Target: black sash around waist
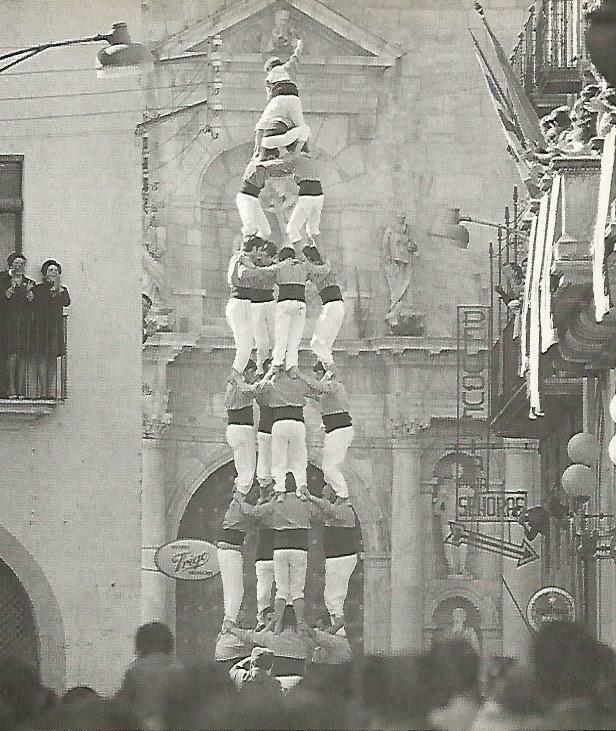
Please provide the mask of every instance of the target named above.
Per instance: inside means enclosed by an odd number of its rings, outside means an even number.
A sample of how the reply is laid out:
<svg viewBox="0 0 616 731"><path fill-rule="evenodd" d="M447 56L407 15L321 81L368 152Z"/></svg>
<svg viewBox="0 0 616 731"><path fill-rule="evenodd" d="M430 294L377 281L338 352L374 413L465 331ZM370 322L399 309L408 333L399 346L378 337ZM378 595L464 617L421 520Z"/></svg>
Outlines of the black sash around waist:
<svg viewBox="0 0 616 731"><path fill-rule="evenodd" d="M294 300L297 301L305 302L305 285L294 283L292 284L283 284L279 285L278 298L278 302Z"/></svg>
<svg viewBox="0 0 616 731"><path fill-rule="evenodd" d="M274 82L271 88L270 96L272 98L276 96L282 96L286 95L295 96L299 96L298 88L294 82L285 80L285 81Z"/></svg>
<svg viewBox="0 0 616 731"><path fill-rule="evenodd" d="M251 288L251 303L265 303L270 302L274 300L273 289L267 289Z"/></svg>
<svg viewBox="0 0 616 731"><path fill-rule="evenodd" d="M323 304L335 301L343 301L342 294L339 285L329 285L321 290L319 294Z"/></svg>
<svg viewBox="0 0 616 731"><path fill-rule="evenodd" d="M218 533L217 540L220 542L224 542L232 545L243 546L246 534L245 531L229 528L221 528Z"/></svg>
<svg viewBox="0 0 616 731"><path fill-rule="evenodd" d="M256 185L248 181L244 180L240 189L240 193L242 193L251 197L258 198L262 189Z"/></svg>
<svg viewBox="0 0 616 731"><path fill-rule="evenodd" d="M258 432L269 434L271 435L272 425L272 417L271 408L266 405L261 405L259 408L259 417Z"/></svg>
<svg viewBox="0 0 616 731"><path fill-rule="evenodd" d="M352 420L350 414L347 412L340 412L336 413L326 414L322 415L322 419L326 434L338 429L352 426Z"/></svg>
<svg viewBox="0 0 616 731"><path fill-rule="evenodd" d="M251 301L251 296L252 288L239 286L234 288L232 295L232 299L246 300Z"/></svg>
<svg viewBox="0 0 616 731"><path fill-rule="evenodd" d="M323 543L324 553L326 558L333 558L347 556L356 554L360 548L360 543L358 531L356 527L348 527L326 526L323 533Z"/></svg>
<svg viewBox="0 0 616 731"><path fill-rule="evenodd" d="M299 191L297 195L302 196L315 197L323 195L323 188L320 180L316 179L305 179L298 182Z"/></svg>
<svg viewBox="0 0 616 731"><path fill-rule="evenodd" d="M251 405L237 409L227 409L228 424L231 425L253 426L254 422L253 409Z"/></svg>
<svg viewBox="0 0 616 731"><path fill-rule="evenodd" d="M281 407L271 407L271 412L272 426L276 421L288 420L304 422L303 407L301 406L283 406Z"/></svg>
<svg viewBox="0 0 616 731"><path fill-rule="evenodd" d="M274 547L275 530L266 528L258 530L258 535L255 561L266 560L272 560Z"/></svg>

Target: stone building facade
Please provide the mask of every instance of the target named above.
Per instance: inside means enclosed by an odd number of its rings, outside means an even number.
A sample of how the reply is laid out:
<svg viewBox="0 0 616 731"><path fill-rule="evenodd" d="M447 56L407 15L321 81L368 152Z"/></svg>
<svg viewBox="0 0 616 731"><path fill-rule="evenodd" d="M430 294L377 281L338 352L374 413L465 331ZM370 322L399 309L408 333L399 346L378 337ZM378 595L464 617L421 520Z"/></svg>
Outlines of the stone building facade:
<svg viewBox="0 0 616 731"><path fill-rule="evenodd" d="M454 609L464 609L463 631L473 633L482 649L500 651L518 643L515 610L503 589L502 574L514 585L519 576L502 557L469 549L461 561L443 543L455 488L450 465L456 446L456 305L488 302L488 234L477 230L466 250L438 236L439 225L452 205L495 219L509 194L516 172L503 159L503 143L476 64L467 26L477 22L464 3L393 0L378 2L298 0L179 3L151 0L144 5L144 25L161 61L148 81L148 107L174 109L204 99L213 82L207 53L220 51L220 90L206 105L144 127L144 272L144 286L154 297L154 314L164 329L149 339L143 351L144 406L143 479L143 619L161 618L176 626L179 646L189 656L209 652L219 625L220 578L206 586L178 585L152 570L153 548L181 536L214 540L210 511L219 511L232 455L225 442L223 394L234 346L224 319L227 262L239 240L239 219L233 201L252 148L253 128L264 102L262 61L296 32L306 43L298 74L302 104L313 133L313 154L320 160L325 197L322 227L323 248L341 275L347 314L334 354L351 400L356 436L347 460L347 472L363 534L363 588L355 585L353 617L364 616L360 633L365 651L413 650L428 646L433 635L452 631ZM536 445L523 442L492 460L490 486L501 491L510 472L515 481L517 460L536 464ZM503 44L511 44L523 19L525 2L492 2ZM266 192L265 207L277 241L295 191L285 186ZM318 479L321 437L316 413L308 411L308 448L314 479ZM464 437L478 444L486 425L473 422L463 426ZM318 307L315 298L308 302L306 346ZM307 590L316 610L319 580L317 568ZM303 351L299 366L309 367L310 355ZM219 49L211 44L216 35L223 40Z"/></svg>

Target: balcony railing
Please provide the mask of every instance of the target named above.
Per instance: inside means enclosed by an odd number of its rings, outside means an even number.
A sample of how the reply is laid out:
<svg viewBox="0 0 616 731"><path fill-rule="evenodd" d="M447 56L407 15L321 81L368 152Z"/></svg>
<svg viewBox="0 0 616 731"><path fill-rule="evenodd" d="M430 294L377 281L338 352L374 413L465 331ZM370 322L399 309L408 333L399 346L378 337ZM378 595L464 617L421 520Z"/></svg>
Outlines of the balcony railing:
<svg viewBox="0 0 616 731"><path fill-rule="evenodd" d="M35 314L26 314L19 318L0 323L0 398L15 400L40 400L63 401L67 396L67 315L54 316L46 312Z"/></svg>
<svg viewBox="0 0 616 731"><path fill-rule="evenodd" d="M529 95L541 93L572 93L579 90L579 76L577 69L580 61L586 57L584 41L584 17L583 0L538 0L518 36L518 40L510 60L515 72Z"/></svg>

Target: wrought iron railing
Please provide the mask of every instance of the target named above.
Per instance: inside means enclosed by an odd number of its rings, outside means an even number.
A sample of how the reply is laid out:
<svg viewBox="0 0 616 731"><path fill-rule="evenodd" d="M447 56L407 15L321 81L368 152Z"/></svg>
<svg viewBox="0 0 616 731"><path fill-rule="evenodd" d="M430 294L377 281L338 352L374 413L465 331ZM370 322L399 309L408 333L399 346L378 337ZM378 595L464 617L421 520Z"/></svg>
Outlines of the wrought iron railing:
<svg viewBox="0 0 616 731"><path fill-rule="evenodd" d="M63 401L67 396L67 315L52 314L48 311L36 311L27 311L16 316L9 316L4 311L0 313L3 321L0 325L0 399L25 399Z"/></svg>
<svg viewBox="0 0 616 731"><path fill-rule="evenodd" d="M543 92L552 80L562 77L567 71L574 70L586 56L584 40L584 0L538 0L530 10L529 16L520 32L510 60L513 68L528 94Z"/></svg>

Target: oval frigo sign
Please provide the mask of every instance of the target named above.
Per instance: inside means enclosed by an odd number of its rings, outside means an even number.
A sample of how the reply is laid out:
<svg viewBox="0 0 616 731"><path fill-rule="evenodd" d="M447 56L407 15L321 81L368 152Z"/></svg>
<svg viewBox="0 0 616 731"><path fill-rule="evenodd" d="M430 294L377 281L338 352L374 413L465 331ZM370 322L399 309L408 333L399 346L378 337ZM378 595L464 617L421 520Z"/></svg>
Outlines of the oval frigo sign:
<svg viewBox="0 0 616 731"><path fill-rule="evenodd" d="M180 539L161 546L155 553L154 562L159 571L174 579L185 580L204 580L213 577L220 571L218 563L216 546L203 540L197 539Z"/></svg>

